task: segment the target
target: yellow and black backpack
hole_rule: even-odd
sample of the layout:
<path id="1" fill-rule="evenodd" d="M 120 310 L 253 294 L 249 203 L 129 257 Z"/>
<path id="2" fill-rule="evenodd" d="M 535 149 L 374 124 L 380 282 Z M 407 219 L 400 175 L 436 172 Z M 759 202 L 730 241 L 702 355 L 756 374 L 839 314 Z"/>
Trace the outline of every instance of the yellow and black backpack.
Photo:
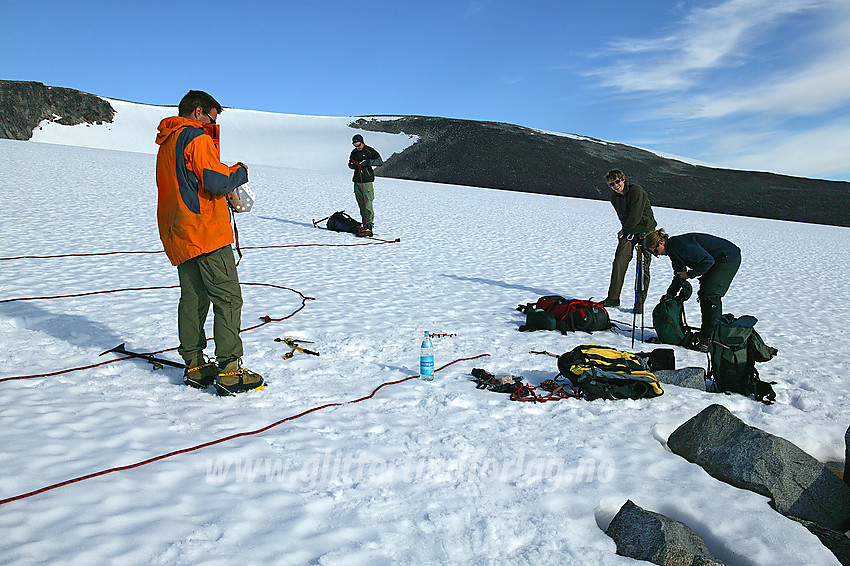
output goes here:
<path id="1" fill-rule="evenodd" d="M 558 369 L 587 400 L 602 399 L 636 399 L 657 397 L 663 394 L 661 383 L 649 369 L 648 359 L 635 354 L 593 344 L 583 344 L 558 357 Z"/>

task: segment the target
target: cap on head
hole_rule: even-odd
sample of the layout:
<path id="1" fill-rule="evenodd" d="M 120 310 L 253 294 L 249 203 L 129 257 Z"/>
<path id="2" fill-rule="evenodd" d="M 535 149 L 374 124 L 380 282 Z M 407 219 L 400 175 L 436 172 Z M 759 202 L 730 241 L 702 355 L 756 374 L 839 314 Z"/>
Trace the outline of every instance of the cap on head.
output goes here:
<path id="1" fill-rule="evenodd" d="M 352 139 L 352 143 L 357 143 L 357 142 L 361 143 L 365 143 L 364 142 L 362 135 L 358 134 L 355 134 Z"/>

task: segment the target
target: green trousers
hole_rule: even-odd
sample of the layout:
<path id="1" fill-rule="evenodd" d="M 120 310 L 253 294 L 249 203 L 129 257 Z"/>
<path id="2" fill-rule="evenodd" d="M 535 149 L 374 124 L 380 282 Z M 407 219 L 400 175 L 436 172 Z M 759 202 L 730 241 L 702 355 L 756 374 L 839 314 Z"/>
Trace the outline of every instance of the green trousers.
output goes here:
<path id="1" fill-rule="evenodd" d="M 625 278 L 628 268 L 634 252 L 634 242 L 628 241 L 625 236 L 618 238 L 618 245 L 615 254 L 607 298 L 619 301 Z M 643 250 L 642 280 L 643 282 L 642 290 L 638 296 L 638 304 L 643 305 L 650 285 L 650 267 L 652 256 L 649 251 Z"/>
<path id="2" fill-rule="evenodd" d="M 700 305 L 702 319 L 700 332 L 703 336 L 708 337 L 713 329 L 717 317 L 722 315 L 722 298 L 727 292 L 741 264 L 741 258 L 739 257 L 734 260 L 715 263 L 709 271 L 699 278 L 700 282 L 700 287 L 697 294 Z"/>
<path id="3" fill-rule="evenodd" d="M 361 223 L 371 230 L 373 228 L 374 220 L 373 202 L 374 198 L 374 187 L 372 182 L 360 183 L 354 182 L 354 190 L 355 196 L 361 215 Z"/>
<path id="4" fill-rule="evenodd" d="M 242 297 L 233 252 L 230 245 L 188 260 L 177 266 L 181 292 L 178 308 L 178 332 L 180 343 L 178 351 L 182 358 L 188 362 L 204 350 L 207 341 L 204 327 L 210 304 L 212 303 L 214 316 L 213 333 L 216 360 L 222 368 L 228 362 L 242 357 L 243 348 L 240 336 Z"/>

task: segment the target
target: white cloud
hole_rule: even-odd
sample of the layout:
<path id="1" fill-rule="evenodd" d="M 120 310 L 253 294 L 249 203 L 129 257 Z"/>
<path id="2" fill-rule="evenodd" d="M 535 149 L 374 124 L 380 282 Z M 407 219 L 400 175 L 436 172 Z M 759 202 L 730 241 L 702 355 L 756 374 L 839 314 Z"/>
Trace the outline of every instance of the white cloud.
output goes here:
<path id="1" fill-rule="evenodd" d="M 770 35 L 773 25 L 792 15 L 827 6 L 841 6 L 843 0 L 789 0 L 766 3 L 760 0 L 730 0 L 714 7 L 696 9 L 678 23 L 675 31 L 662 38 L 652 39 L 626 39 L 610 46 L 609 56 L 621 57 L 618 62 L 588 74 L 600 77 L 604 86 L 612 87 L 624 92 L 668 92 L 672 90 L 686 90 L 697 86 L 706 71 L 740 66 L 746 61 L 751 48 L 758 38 Z"/>
<path id="2" fill-rule="evenodd" d="M 723 95 L 697 96 L 694 102 L 693 118 L 715 118 L 728 116 L 739 113 L 769 113 L 777 115 L 793 116 L 816 115 L 844 106 L 850 102 L 850 52 L 844 55 L 844 61 L 837 65 L 833 62 L 823 61 L 789 78 L 770 85 L 762 85 L 757 87 Z"/>
<path id="3" fill-rule="evenodd" d="M 845 179 L 850 173 L 850 144 L 845 143 L 850 137 L 850 119 L 801 132 L 782 130 L 761 131 L 756 133 L 736 133 L 713 137 L 710 161 L 719 165 L 737 169 L 760 170 L 798 176 L 813 177 L 812 171 L 820 172 L 816 176 L 837 179 Z"/>
<path id="4" fill-rule="evenodd" d="M 626 109 L 627 121 L 646 124 L 646 129 L 658 132 L 655 141 L 643 133 L 643 144 L 680 153 L 728 167 L 769 171 L 811 177 L 847 178 L 850 173 L 850 135 L 850 50 L 850 0 L 779 0 L 769 3 L 758 0 L 729 0 L 708 8 L 697 8 L 678 21 L 676 30 L 662 37 L 630 40 L 614 45 L 606 56 L 618 61 L 591 74 L 618 94 L 620 107 Z"/>

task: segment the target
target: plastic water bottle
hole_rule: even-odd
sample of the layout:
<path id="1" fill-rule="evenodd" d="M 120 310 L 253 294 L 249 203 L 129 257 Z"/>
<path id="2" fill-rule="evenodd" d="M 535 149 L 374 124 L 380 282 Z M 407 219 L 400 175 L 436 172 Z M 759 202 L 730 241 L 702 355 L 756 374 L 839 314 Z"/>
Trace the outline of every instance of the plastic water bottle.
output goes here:
<path id="1" fill-rule="evenodd" d="M 429 332 L 425 330 L 420 352 L 420 378 L 429 381 L 434 379 L 434 363 L 433 346 L 431 341 Z"/>

